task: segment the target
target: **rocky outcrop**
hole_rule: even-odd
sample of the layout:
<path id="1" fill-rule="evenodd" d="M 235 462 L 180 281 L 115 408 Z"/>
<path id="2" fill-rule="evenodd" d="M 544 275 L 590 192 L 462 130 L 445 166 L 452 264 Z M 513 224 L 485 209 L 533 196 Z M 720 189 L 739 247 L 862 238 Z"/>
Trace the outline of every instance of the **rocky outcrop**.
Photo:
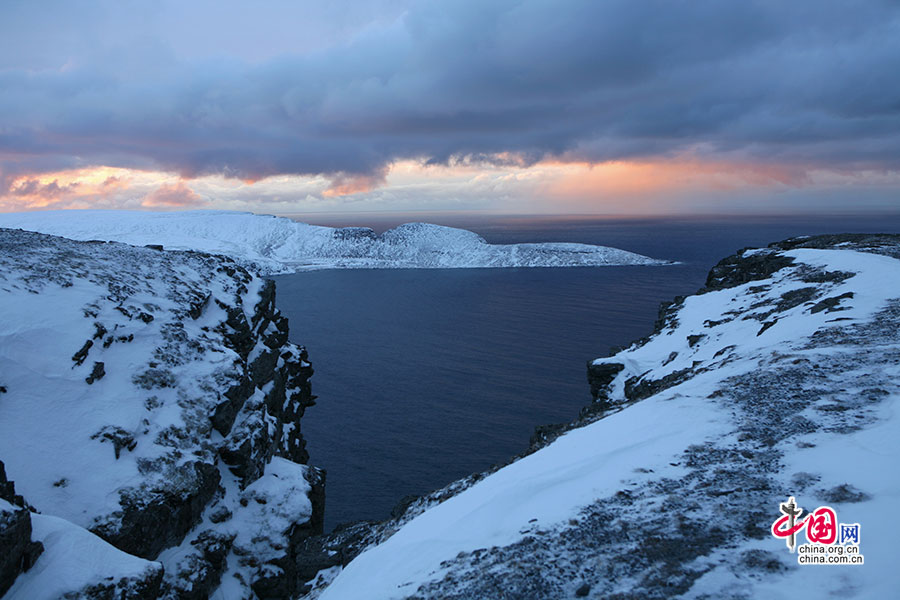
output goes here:
<path id="1" fill-rule="evenodd" d="M 772 251 L 758 250 L 748 253 L 746 249 L 722 260 L 712 268 L 707 278 L 706 284 L 700 293 L 735 287 L 749 282 L 762 280 L 767 278 L 777 271 L 792 264 L 795 260 Z"/>
<path id="2" fill-rule="evenodd" d="M 162 569 L 158 569 L 147 572 L 146 576 L 133 578 L 129 577 L 122 578 L 109 582 L 98 583 L 89 585 L 79 590 L 68 593 L 64 596 L 65 600 L 154 600 L 160 596 L 163 573 Z"/>
<path id="3" fill-rule="evenodd" d="M 220 449 L 221 456 L 230 469 L 245 482 L 257 479 L 272 456 L 279 455 L 299 463 L 306 463 L 309 457 L 298 425 L 305 409 L 315 404 L 309 381 L 314 372 L 309 362 L 306 349 L 288 345 L 288 321 L 275 308 L 275 284 L 269 280 L 264 283 L 254 310 L 254 317 L 247 321 L 243 310 L 232 308 L 227 311 L 227 318 L 220 330 L 246 366 L 241 378 L 224 392 L 224 401 L 217 405 L 211 418 L 214 426 L 220 433 L 227 430 L 230 441 Z M 263 415 L 273 417 L 274 432 L 262 421 Z M 264 395 L 255 393 L 268 387 Z"/>
<path id="4" fill-rule="evenodd" d="M 800 236 L 770 244 L 768 248 L 776 250 L 790 250 L 803 248 L 814 249 L 852 249 L 857 251 L 880 254 L 900 259 L 900 251 L 898 247 L 900 240 L 900 235 L 896 234 L 876 233 L 861 233 L 845 234 L 829 234 L 813 236 Z"/>
<path id="5" fill-rule="evenodd" d="M 189 530 L 198 523 L 204 510 L 217 491 L 220 480 L 218 469 L 213 465 L 197 461 L 191 461 L 180 466 L 171 472 L 172 478 L 165 487 L 142 485 L 124 489 L 119 492 L 120 510 L 112 514 L 110 519 L 99 523 L 90 530 L 121 550 L 139 557 L 150 559 L 156 558 L 163 549 L 179 544 Z"/>
<path id="6" fill-rule="evenodd" d="M 594 400 L 598 402 L 603 402 L 608 392 L 610 385 L 618 373 L 624 369 L 624 365 L 617 363 L 602 363 L 596 365 L 589 361 L 588 366 L 587 376 L 591 394 Z"/>
<path id="7" fill-rule="evenodd" d="M 0 420 L 0 456 L 19 483 L 19 491 L 42 513 L 63 518 L 130 556 L 148 561 L 127 593 L 106 581 L 80 588 L 79 597 L 134 597 L 205 598 L 224 583 L 244 597 L 296 597 L 304 583 L 295 558 L 304 539 L 322 531 L 325 473 L 309 465 L 300 423 L 306 409 L 315 403 L 310 381 L 314 372 L 305 349 L 288 342 L 288 321 L 275 307 L 275 287 L 228 258 L 195 252 L 176 252 L 99 242 L 77 242 L 33 233 L 0 229 L 0 308 L 16 327 L 0 327 L 0 343 L 23 349 L 16 358 L 0 358 L 4 381 Z M 28 541 L 28 511 L 12 510 L 3 530 Z M 19 435 L 44 440 L 29 453 L 20 452 Z M 17 570 L 34 552 L 15 542 Z"/>
<path id="8" fill-rule="evenodd" d="M 6 592 L 19 574 L 30 569 L 44 549 L 40 542 L 32 541 L 31 535 L 32 531 L 30 511 L 26 509 L 23 498 L 15 493 L 14 483 L 7 480 L 3 462 L 0 460 L 0 549 L 4 550 L 0 554 L 0 597 Z"/>

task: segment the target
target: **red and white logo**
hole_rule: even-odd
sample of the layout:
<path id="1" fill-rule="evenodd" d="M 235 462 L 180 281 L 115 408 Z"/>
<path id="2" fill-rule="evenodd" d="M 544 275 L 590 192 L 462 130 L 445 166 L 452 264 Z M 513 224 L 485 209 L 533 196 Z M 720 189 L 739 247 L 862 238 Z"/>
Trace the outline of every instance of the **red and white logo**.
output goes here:
<path id="1" fill-rule="evenodd" d="M 788 501 L 780 504 L 781 516 L 771 525 L 771 532 L 774 537 L 784 540 L 791 553 L 798 551 L 798 563 L 803 564 L 863 564 L 863 556 L 859 554 L 860 528 L 859 523 L 838 523 L 836 511 L 828 506 L 821 506 L 802 517 L 804 511 L 791 495 Z M 797 535 L 804 531 L 808 544 L 797 546 Z"/>

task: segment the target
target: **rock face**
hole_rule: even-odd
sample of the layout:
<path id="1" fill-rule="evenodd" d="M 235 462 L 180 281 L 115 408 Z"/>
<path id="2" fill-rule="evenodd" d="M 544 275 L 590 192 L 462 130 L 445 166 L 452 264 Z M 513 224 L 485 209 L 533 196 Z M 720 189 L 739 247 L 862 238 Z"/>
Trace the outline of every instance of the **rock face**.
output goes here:
<path id="1" fill-rule="evenodd" d="M 40 512 L 67 520 L 44 528 L 63 527 L 74 540 L 104 542 L 144 563 L 132 563 L 131 580 L 144 582 L 111 591 L 103 580 L 68 591 L 88 597 L 153 597 L 205 598 L 219 586 L 240 597 L 293 597 L 303 585 L 292 565 L 303 538 L 321 531 L 324 506 L 324 472 L 309 466 L 300 424 L 306 408 L 314 404 L 310 381 L 313 371 L 306 350 L 288 342 L 288 322 L 275 308 L 275 287 L 225 257 L 104 243 L 78 242 L 33 233 L 0 229 L 0 363 L 0 456 L 23 497 Z M 3 553 L 2 580 L 35 557 L 27 509 L 5 510 L 1 535 L 15 536 L 15 556 Z"/>
<path id="2" fill-rule="evenodd" d="M 469 477 L 406 505 L 393 520 L 307 540 L 307 548 L 318 547 L 323 569 L 311 596 L 325 600 L 351 597 L 436 599 L 501 598 L 751 598 L 768 596 L 772 589 L 805 590 L 812 598 L 836 589 L 851 590 L 860 597 L 886 597 L 895 594 L 900 578 L 888 560 L 884 565 L 805 567 L 770 532 L 780 504 L 792 495 L 808 512 L 823 504 L 834 508 L 841 522 L 862 524 L 869 536 L 859 550 L 889 548 L 900 532 L 892 515 L 899 498 L 893 480 L 884 481 L 900 459 L 900 419 L 895 417 L 900 391 L 900 235 L 850 235 L 792 239 L 761 249 L 746 249 L 716 265 L 700 293 L 663 305 L 653 334 L 610 356 L 589 363 L 588 378 L 595 402 L 570 424 L 539 428 L 530 452 L 501 468 Z"/>
<path id="3" fill-rule="evenodd" d="M 617 363 L 607 363 L 593 364 L 593 362 L 588 362 L 588 380 L 591 394 L 595 401 L 601 402 L 605 402 L 605 393 L 609 386 L 618 374 L 618 373 L 624 369 L 624 365 Z"/>
<path id="4" fill-rule="evenodd" d="M 43 550 L 43 544 L 31 540 L 32 530 L 30 512 L 25 508 L 23 498 L 15 493 L 14 484 L 7 480 L 3 462 L 0 460 L 0 549 L 4 550 L 0 556 L 0 597 L 8 590 L 19 574 L 28 570 L 35 562 Z"/>

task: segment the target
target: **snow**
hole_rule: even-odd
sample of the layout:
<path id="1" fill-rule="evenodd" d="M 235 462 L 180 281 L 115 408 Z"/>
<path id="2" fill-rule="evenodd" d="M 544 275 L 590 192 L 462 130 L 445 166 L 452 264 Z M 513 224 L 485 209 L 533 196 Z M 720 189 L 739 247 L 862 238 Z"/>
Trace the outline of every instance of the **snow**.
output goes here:
<path id="1" fill-rule="evenodd" d="M 119 401 L 127 389 L 121 381 L 134 363 L 135 354 L 130 343 L 118 356 L 122 367 L 91 387 L 83 381 L 94 361 L 89 357 L 81 367 L 72 368 L 72 356 L 94 332 L 93 322 L 81 317 L 80 308 L 94 300 L 98 292 L 78 281 L 64 296 L 53 294 L 34 294 L 29 297 L 18 294 L 0 294 L 0 312 L 4 317 L 0 333 L 0 372 L 9 391 L 0 407 L 0 454 L 12 479 L 16 481 L 18 491 L 28 497 L 41 510 L 48 510 L 87 528 L 93 515 L 111 512 L 118 507 L 118 498 L 110 494 L 109 482 L 114 481 L 123 487 L 136 482 L 138 474 L 135 462 L 129 459 L 114 461 L 111 445 L 88 441 L 106 423 L 115 423 L 131 431 L 138 428 L 142 406 Z M 84 465 L 104 466 L 85 470 Z M 63 479 L 66 485 L 52 486 Z"/>
<path id="2" fill-rule="evenodd" d="M 135 245 L 161 244 L 167 249 L 194 250 L 227 255 L 253 265 L 268 274 L 327 268 L 462 268 L 489 267 L 552 267 L 668 264 L 641 255 L 609 247 L 570 243 L 553 243 L 501 245 L 489 244 L 475 233 L 460 229 L 422 223 L 408 223 L 377 236 L 368 228 L 334 228 L 309 225 L 278 217 L 226 211 L 150 212 L 102 210 L 66 210 L 0 214 L 0 227 L 17 228 L 80 240 L 118 241 Z"/>
<path id="3" fill-rule="evenodd" d="M 765 279 L 686 298 L 661 331 L 613 356 L 593 362 L 625 365 L 611 384 L 608 411 L 598 420 L 584 422 L 541 449 L 499 469 L 401 523 L 393 535 L 364 551 L 343 569 L 320 573 L 323 599 L 451 596 L 433 585 L 465 585 L 464 561 L 481 548 L 496 556 L 526 538 L 550 538 L 547 548 L 593 515 L 612 514 L 638 532 L 627 545 L 614 538 L 588 546 L 592 561 L 578 576 L 627 558 L 647 538 L 680 533 L 653 520 L 668 503 L 689 532 L 722 522 L 731 527 L 724 541 L 677 564 L 678 571 L 698 573 L 683 597 L 722 597 L 728 590 L 765 598 L 815 599 L 827 593 L 879 598 L 896 596 L 900 575 L 893 563 L 900 526 L 893 513 L 900 499 L 896 466 L 900 460 L 900 331 L 900 260 L 842 245 L 838 250 L 796 249 L 778 253 L 796 262 Z M 169 575 L 190 570 L 201 535 L 213 534 L 234 543 L 215 598 L 244 597 L 259 565 L 274 570 L 291 534 L 311 518 L 309 468 L 275 456 L 247 487 L 220 461 L 221 491 L 179 545 L 165 549 L 155 563 L 125 554 L 86 530 L 116 513 L 121 490 L 164 481 L 167 474 L 143 475 L 139 468 L 172 452 L 162 441 L 171 426 L 192 437 L 208 432 L 209 391 L 219 388 L 237 357 L 216 332 L 226 312 L 212 300 L 197 319 L 184 319 L 186 308 L 206 296 L 252 315 L 262 283 L 252 276 L 240 284 L 203 257 L 116 245 L 87 245 L 7 231 L 0 240 L 0 386 L 0 456 L 18 491 L 43 514 L 32 515 L 34 537 L 46 546 L 34 567 L 18 579 L 3 600 L 57 597 L 109 578 L 142 578 L 164 566 Z M 310 266 L 473 266 L 565 264 L 571 245 L 492 247 L 471 232 L 418 224 L 404 225 L 376 239 L 363 230 L 317 228 L 271 217 L 219 212 L 134 214 L 69 212 L 3 216 L 25 227 L 32 218 L 75 238 L 116 237 L 135 244 L 152 243 L 225 252 L 274 270 Z M 840 522 L 861 523 L 862 567 L 801 567 L 779 540 L 744 535 L 752 510 L 777 518 L 777 503 L 794 495 L 807 511 L 825 503 L 816 496 L 845 483 L 866 492 L 862 500 L 833 502 Z M 144 388 L 134 376 L 165 360 L 173 383 Z M 110 425 L 134 436 L 136 447 L 115 454 L 113 445 L 97 435 Z M 606 582 L 616 594 L 653 578 L 638 570 Z M 513 564 L 500 562 L 493 572 L 541 570 L 522 549 Z M 748 551 L 763 552 L 774 567 L 761 574 L 741 564 Z M 198 460 L 216 462 L 209 443 L 186 446 Z M 97 360 L 106 364 L 106 376 L 90 385 L 84 380 Z M 635 386 L 672 382 L 646 397 L 634 398 Z M 87 340 L 94 341 L 82 365 L 72 358 Z M 798 489 L 797 474 L 811 474 L 817 483 Z M 271 383 L 257 390 L 245 406 L 260 402 Z M 617 513 L 586 510 L 602 500 Z M 775 251 L 763 249 L 745 253 L 758 259 Z M 481 566 L 466 573 L 473 578 L 486 576 Z M 690 465 L 691 455 L 711 462 Z M 125 335 L 132 341 L 101 343 Z M 215 445 L 228 442 L 212 432 Z M 598 249 L 587 256 L 612 256 Z M 627 501 L 613 502 L 623 489 Z"/>
<path id="4" fill-rule="evenodd" d="M 121 551 L 89 532 L 63 519 L 46 515 L 32 514 L 32 540 L 43 542 L 44 550 L 30 570 L 17 577 L 13 585 L 4 596 L 4 600 L 56 600 L 67 594 L 113 579 L 128 578 L 143 579 L 149 571 L 160 571 L 161 564 L 139 558 Z"/>
<path id="5" fill-rule="evenodd" d="M 92 278 L 65 272 L 66 267 L 77 271 L 88 257 L 63 265 L 57 254 L 42 247 L 29 248 L 31 265 L 20 264 L 9 254 L 0 258 L 5 273 L 0 285 L 0 373 L 8 390 L 0 404 L 0 455 L 19 492 L 43 512 L 53 513 L 87 529 L 94 525 L 94 519 L 120 509 L 117 491 L 147 481 L 138 471 L 138 459 L 153 460 L 163 451 L 153 439 L 170 426 L 185 426 L 179 396 L 196 397 L 202 394 L 196 386 L 233 361 L 234 352 L 209 353 L 174 370 L 179 385 L 150 391 L 135 384 L 134 377 L 154 361 L 165 323 L 176 318 L 177 305 L 169 296 L 167 273 L 143 273 L 144 264 L 130 256 L 111 253 L 93 257 Z M 126 318 L 110 298 L 109 281 L 114 280 L 135 290 L 125 304 L 156 314 L 152 322 Z M 135 453 L 123 449 L 117 458 L 112 445 L 96 435 L 108 424 L 133 434 L 138 444 Z M 202 327 L 216 324 L 216 311 L 210 311 L 204 318 L 186 322 L 195 340 L 204 337 Z M 95 338 L 95 323 L 103 323 L 111 336 L 133 335 L 132 342 L 116 342 L 103 348 L 103 338 Z M 65 286 L 41 277 L 44 262 L 58 267 L 57 275 L 69 277 Z M 85 380 L 96 360 L 105 364 L 106 376 L 89 386 Z M 185 268 L 182 285 L 201 285 L 204 274 Z M 89 340 L 93 343 L 82 365 L 76 365 L 71 357 Z M 227 298 L 220 281 L 211 281 L 207 289 Z M 143 402 L 153 395 L 161 405 L 151 413 Z M 135 250 L 153 260 L 161 255 L 150 250 Z M 94 310 L 96 315 L 88 319 L 85 310 Z"/>
<path id="6" fill-rule="evenodd" d="M 708 526 L 719 525 L 713 514 L 731 502 L 740 509 L 733 516 L 739 523 L 752 510 L 772 515 L 765 528 L 778 517 L 778 503 L 795 494 L 808 511 L 824 504 L 821 490 L 848 483 L 869 495 L 863 502 L 832 502 L 841 522 L 861 524 L 862 567 L 799 566 L 780 540 L 741 535 L 740 530 L 729 530 L 724 545 L 678 566 L 681 575 L 693 570 L 704 574 L 688 586 L 687 598 L 722 597 L 733 591 L 761 598 L 815 599 L 830 593 L 877 598 L 893 597 L 900 588 L 900 573 L 893 565 L 900 525 L 893 513 L 900 500 L 896 466 L 900 461 L 900 418 L 896 415 L 900 393 L 900 345 L 895 324 L 881 325 L 885 338 L 863 333 L 900 297 L 900 259 L 843 248 L 838 250 L 796 249 L 780 253 L 797 261 L 769 278 L 686 298 L 670 324 L 650 339 L 595 363 L 624 363 L 608 394 L 614 406 L 604 418 L 570 431 L 546 447 L 499 470 L 399 526 L 395 534 L 363 552 L 333 578 L 320 597 L 327 600 L 361 597 L 376 599 L 462 597 L 490 589 L 523 590 L 513 586 L 531 574 L 547 575 L 541 562 L 529 563 L 528 549 L 502 554 L 529 536 L 561 538 L 560 532 L 584 518 L 585 508 L 624 489 L 637 491 L 631 513 L 620 517 L 634 527 L 668 500 L 654 495 L 652 482 L 693 480 L 696 486 L 682 488 L 692 508 L 679 514 L 690 520 L 695 509 Z M 812 403 L 795 417 L 788 411 L 787 426 L 803 417 L 813 425 L 808 433 L 789 435 L 777 442 L 751 438 L 754 428 L 781 425 L 757 421 L 770 410 L 764 402 L 800 402 L 791 395 L 770 400 L 770 388 L 754 385 L 755 378 L 805 361 L 817 375 L 806 382 Z M 689 378 L 637 402 L 625 402 L 625 381 L 660 380 L 684 370 Z M 716 490 L 717 468 L 686 470 L 690 448 L 735 456 L 744 463 L 719 463 L 725 482 Z M 606 560 L 627 561 L 633 547 L 610 542 L 610 554 L 588 557 L 603 568 Z M 743 565 L 748 551 L 760 551 L 779 567 L 761 573 Z M 602 591 L 628 593 L 647 576 L 639 570 L 634 579 L 607 580 Z M 772 476 L 772 491 L 752 495 L 739 484 Z M 741 457 L 740 450 L 752 457 L 778 452 L 777 472 Z M 813 473 L 819 489 L 799 489 L 794 477 L 799 473 Z M 875 408 L 855 410 L 848 403 L 870 394 L 878 397 Z M 730 397 L 731 386 L 749 381 L 750 406 L 740 396 Z M 844 278 L 804 279 L 804 271 L 854 274 Z M 813 311 L 815 303 L 853 292 L 828 310 Z M 551 570 L 564 574 L 567 557 L 556 554 Z M 763 505 L 741 504 L 743 496 L 765 498 Z M 591 572 L 590 563 L 569 563 L 573 571 Z M 679 535 L 678 531 L 650 529 L 649 536 Z M 786 300 L 811 292 L 811 300 L 794 303 Z M 841 333 L 859 336 L 851 341 L 831 341 Z M 796 382 L 784 381 L 784 389 L 798 390 Z M 512 587 L 505 586 L 504 573 L 511 574 Z M 759 249 L 747 255 L 773 252 Z M 471 583 L 483 579 L 485 588 Z"/>
<path id="7" fill-rule="evenodd" d="M 287 542 L 287 534 L 295 526 L 306 522 L 313 511 L 308 495 L 310 486 L 305 477 L 308 466 L 297 464 L 280 457 L 275 457 L 266 466 L 264 474 L 244 489 L 240 489 L 238 481 L 224 467 L 220 468 L 225 493 L 222 498 L 207 509 L 204 518 L 179 545 L 163 551 L 158 558 L 168 574 L 185 570 L 185 558 L 195 551 L 193 544 L 199 534 L 211 532 L 232 538 L 235 550 L 228 558 L 228 566 L 219 586 L 210 597 L 217 600 L 228 600 L 245 597 L 247 591 L 241 580 L 250 581 L 255 570 L 248 562 L 239 560 L 238 556 L 253 556 L 256 563 L 279 558 Z M 215 522 L 210 519 L 210 514 L 226 508 L 232 517 L 224 521 Z"/>
<path id="8" fill-rule="evenodd" d="M 360 597 L 377 598 L 401 598 L 414 593 L 419 584 L 437 577 L 442 560 L 454 557 L 460 552 L 513 543 L 528 531 L 560 522 L 594 499 L 621 489 L 623 480 L 634 476 L 638 467 L 678 478 L 680 469 L 669 464 L 672 454 L 721 430 L 724 416 L 714 405 L 696 403 L 663 395 L 589 426 L 569 432 L 545 449 L 522 459 L 488 477 L 456 496 L 413 519 L 385 542 L 363 553 L 349 564 L 324 592 L 322 600 Z"/>
<path id="9" fill-rule="evenodd" d="M 242 381 L 245 363 L 228 339 L 227 310 L 239 314 L 242 308 L 254 332 L 250 356 L 258 356 L 267 341 L 260 304 L 264 281 L 240 269 L 230 259 L 180 252 L 165 252 L 119 244 L 88 244 L 22 231 L 0 230 L 0 395 L 0 459 L 19 493 L 43 515 L 34 515 L 36 539 L 44 539 L 49 548 L 7 598 L 59 597 L 60 585 L 73 592 L 84 583 L 104 583 L 103 577 L 131 577 L 153 563 L 124 555 L 98 537 L 119 534 L 125 498 L 150 503 L 167 493 L 216 508 L 229 508 L 233 518 L 214 524 L 206 514 L 179 547 L 166 549 L 160 558 L 169 583 L 178 575 L 177 560 L 196 549 L 189 544 L 205 531 L 224 535 L 243 558 L 228 557 L 233 569 L 222 576 L 237 587 L 232 597 L 245 597 L 256 572 L 252 566 L 283 555 L 289 532 L 310 520 L 309 467 L 273 457 L 260 478 L 244 482 L 219 460 L 218 451 L 241 435 L 241 419 L 260 418 L 249 426 L 256 433 L 276 418 L 265 410 L 266 391 L 274 389 L 274 382 L 258 383 L 226 437 L 211 428 L 210 416 L 221 402 L 222 393 Z M 215 481 L 203 489 L 195 465 L 217 465 L 224 494 L 215 492 Z M 97 362 L 105 364 L 105 375 L 92 383 L 85 381 Z M 272 453 L 279 451 L 280 438 L 269 431 Z M 297 357 L 300 350 L 287 342 L 280 349 Z M 74 358 L 86 346 L 87 352 L 81 365 Z"/>
<path id="10" fill-rule="evenodd" d="M 835 314 L 826 312 L 810 313 L 807 305 L 801 305 L 784 312 L 774 325 L 759 334 L 761 323 L 756 319 L 729 318 L 729 310 L 750 314 L 763 312 L 752 308 L 757 303 L 775 302 L 785 293 L 810 286 L 776 273 L 771 280 L 752 282 L 736 287 L 688 297 L 678 315 L 678 325 L 644 345 L 611 358 L 596 359 L 593 363 L 616 362 L 625 363 L 627 376 L 616 379 L 620 386 L 629 375 L 643 375 L 649 379 L 656 379 L 693 365 L 696 360 L 711 364 L 720 350 L 732 345 L 739 349 L 738 354 L 745 357 L 755 355 L 767 349 L 776 349 L 808 337 L 835 318 Z M 856 273 L 854 277 L 834 286 L 828 294 L 833 297 L 852 291 L 855 297 L 842 301 L 839 316 L 851 323 L 868 319 L 886 300 L 885 281 L 900 281 L 900 262 L 890 257 L 847 250 L 826 250 L 800 249 L 782 253 L 813 267 Z M 692 334 L 702 334 L 707 337 L 693 348 L 687 338 Z M 728 319 L 727 326 L 705 327 L 704 322 Z M 663 366 L 659 359 L 678 351 L 678 357 Z M 768 290 L 753 294 L 749 289 L 767 283 Z M 734 365 L 729 369 L 738 373 L 745 367 Z"/>
<path id="11" fill-rule="evenodd" d="M 833 503 L 839 522 L 861 524 L 860 552 L 865 558 L 865 564 L 859 567 L 807 566 L 796 569 L 787 581 L 780 579 L 760 582 L 754 589 L 755 597 L 790 600 L 807 597 L 816 598 L 815 590 L 854 591 L 855 597 L 878 598 L 896 597 L 900 584 L 896 569 L 897 541 L 900 537 L 900 521 L 894 515 L 900 503 L 900 479 L 896 475 L 896 467 L 882 468 L 900 462 L 900 421 L 897 414 L 897 397 L 893 402 L 881 408 L 879 423 L 846 439 L 825 437 L 820 435 L 807 436 L 807 441 L 817 445 L 789 456 L 785 472 L 829 473 L 836 480 L 850 481 L 873 496 L 870 500 L 858 503 Z M 692 597 L 699 597 L 719 574 L 714 572 L 707 576 L 710 581 L 700 580 Z M 825 503 L 812 503 L 803 507 L 810 511 Z M 785 490 L 789 489 L 790 483 L 785 481 Z M 854 574 L 855 569 L 865 570 Z M 789 555 L 793 561 L 796 555 Z"/>

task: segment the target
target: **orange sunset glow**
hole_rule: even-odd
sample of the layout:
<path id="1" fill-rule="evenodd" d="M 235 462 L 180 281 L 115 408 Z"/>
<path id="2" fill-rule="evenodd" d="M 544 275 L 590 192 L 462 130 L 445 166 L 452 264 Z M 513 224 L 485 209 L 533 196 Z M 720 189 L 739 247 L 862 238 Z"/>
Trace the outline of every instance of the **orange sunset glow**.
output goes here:
<path id="1" fill-rule="evenodd" d="M 0 210 L 7 212 L 62 208 L 114 208 L 177 209 L 204 207 L 246 209 L 252 200 L 271 211 L 294 209 L 295 202 L 308 202 L 323 210 L 341 207 L 346 201 L 377 203 L 418 201 L 427 205 L 432 190 L 440 188 L 445 196 L 456 197 L 461 204 L 487 210 L 498 209 L 527 212 L 596 213 L 651 212 L 665 209 L 675 198 L 693 195 L 724 196 L 755 191 L 814 188 L 821 182 L 835 185 L 870 181 L 880 186 L 896 184 L 900 177 L 892 172 L 854 174 L 747 162 L 732 162 L 684 158 L 671 160 L 617 161 L 598 163 L 545 160 L 528 166 L 508 160 L 489 164 L 457 163 L 439 166 L 415 160 L 396 161 L 381 175 L 339 175 L 331 177 L 293 175 L 269 177 L 251 181 L 215 175 L 187 178 L 165 172 L 102 166 L 15 176 L 0 195 Z"/>

